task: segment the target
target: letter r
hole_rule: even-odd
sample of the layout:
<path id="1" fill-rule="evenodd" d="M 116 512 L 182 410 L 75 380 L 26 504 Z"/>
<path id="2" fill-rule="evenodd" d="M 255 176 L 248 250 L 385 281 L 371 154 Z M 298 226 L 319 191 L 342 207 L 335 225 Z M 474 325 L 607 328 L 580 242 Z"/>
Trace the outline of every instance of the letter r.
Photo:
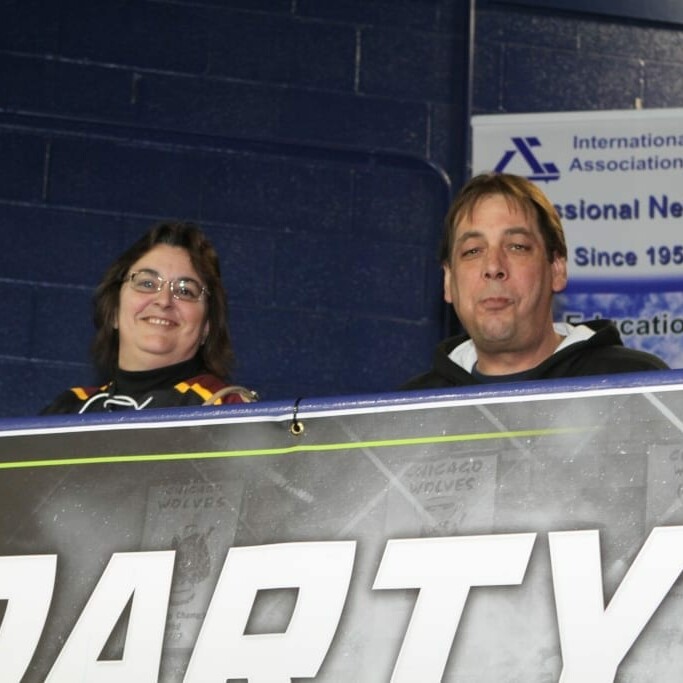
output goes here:
<path id="1" fill-rule="evenodd" d="M 310 678 L 316 676 L 333 639 L 342 613 L 351 579 L 355 552 L 355 541 L 292 543 L 234 548 L 229 551 L 187 669 L 184 683 L 200 683 L 246 677 L 250 683 L 290 683 L 292 678 Z M 286 633 L 244 634 L 258 589 L 298 588 L 300 592 Z"/>

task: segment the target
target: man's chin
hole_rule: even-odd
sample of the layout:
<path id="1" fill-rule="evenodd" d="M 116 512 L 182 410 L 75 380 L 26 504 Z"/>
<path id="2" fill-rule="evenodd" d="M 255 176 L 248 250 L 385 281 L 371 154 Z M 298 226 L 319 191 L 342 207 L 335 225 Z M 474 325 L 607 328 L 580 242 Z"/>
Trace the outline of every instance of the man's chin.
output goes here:
<path id="1" fill-rule="evenodd" d="M 505 347 L 511 343 L 514 338 L 514 329 L 508 325 L 499 325 L 495 326 L 489 326 L 480 330 L 476 337 L 472 335 L 475 345 L 481 348 L 487 349 L 491 346 L 491 350 L 505 350 Z"/>

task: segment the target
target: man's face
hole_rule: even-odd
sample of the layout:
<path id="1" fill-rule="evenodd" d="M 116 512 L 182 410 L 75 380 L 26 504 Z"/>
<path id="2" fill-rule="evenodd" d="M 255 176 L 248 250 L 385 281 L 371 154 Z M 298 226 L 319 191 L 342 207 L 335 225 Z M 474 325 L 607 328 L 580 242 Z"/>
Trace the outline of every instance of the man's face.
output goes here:
<path id="1" fill-rule="evenodd" d="M 502 195 L 492 195 L 483 198 L 475 206 L 471 218 L 464 217 L 456 229 L 450 264 L 444 267 L 444 299 L 452 304 L 459 319 L 473 340 L 478 351 L 491 354 L 511 352 L 520 354 L 533 353 L 546 344 L 552 332 L 552 295 L 567 286 L 566 259 L 557 257 L 550 263 L 536 217 Z"/>

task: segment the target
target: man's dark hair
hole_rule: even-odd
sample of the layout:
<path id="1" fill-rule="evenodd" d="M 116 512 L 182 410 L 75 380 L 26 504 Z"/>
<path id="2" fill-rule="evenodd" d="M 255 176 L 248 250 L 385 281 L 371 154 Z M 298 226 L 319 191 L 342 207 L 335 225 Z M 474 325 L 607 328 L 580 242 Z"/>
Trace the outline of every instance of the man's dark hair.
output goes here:
<path id="1" fill-rule="evenodd" d="M 441 264 L 450 265 L 456 229 L 459 223 L 465 218 L 471 219 L 475 207 L 482 199 L 494 195 L 502 195 L 510 202 L 519 206 L 525 211 L 532 212 L 537 218 L 549 261 L 553 261 L 556 256 L 567 258 L 567 248 L 563 229 L 557 210 L 546 196 L 535 184 L 523 177 L 511 174 L 490 172 L 477 175 L 462 187 L 454 199 L 445 218 L 443 235 L 440 250 Z"/>

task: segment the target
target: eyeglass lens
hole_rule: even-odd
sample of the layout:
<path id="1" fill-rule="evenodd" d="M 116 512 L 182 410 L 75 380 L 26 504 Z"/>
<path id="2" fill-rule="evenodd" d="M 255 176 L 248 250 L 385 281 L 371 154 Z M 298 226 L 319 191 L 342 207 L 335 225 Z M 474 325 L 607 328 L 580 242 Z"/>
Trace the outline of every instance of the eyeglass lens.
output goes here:
<path id="1" fill-rule="evenodd" d="M 135 291 L 146 293 L 152 293 L 161 291 L 163 287 L 164 283 L 168 282 L 173 296 L 177 299 L 185 301 L 195 301 L 199 300 L 204 290 L 202 286 L 195 280 L 190 278 L 181 278 L 170 280 L 166 280 L 154 271 L 144 269 L 130 274 L 129 278 Z"/>

